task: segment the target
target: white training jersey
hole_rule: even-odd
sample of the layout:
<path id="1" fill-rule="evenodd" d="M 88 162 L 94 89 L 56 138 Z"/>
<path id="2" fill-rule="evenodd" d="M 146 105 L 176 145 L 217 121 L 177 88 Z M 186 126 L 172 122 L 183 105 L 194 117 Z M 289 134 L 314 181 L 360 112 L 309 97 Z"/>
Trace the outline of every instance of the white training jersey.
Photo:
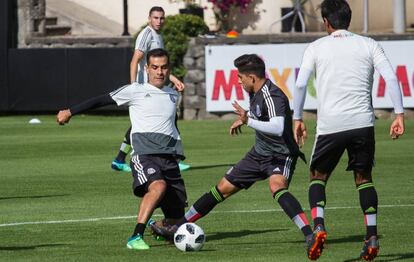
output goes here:
<path id="1" fill-rule="evenodd" d="M 164 48 L 163 41 L 161 35 L 148 25 L 140 32 L 136 40 L 135 50 L 139 50 L 144 53 L 144 57 L 140 61 L 138 65 L 137 76 L 135 81 L 141 84 L 148 82 L 148 78 L 145 70 L 145 66 L 147 62 L 146 57 L 147 52 L 153 49 L 160 48 Z"/>
<path id="2" fill-rule="evenodd" d="M 374 110 L 372 104 L 372 89 L 374 69 L 378 65 L 385 60 L 388 61 L 381 46 L 373 39 L 355 34 L 345 30 L 338 30 L 327 36 L 319 39 L 311 43 L 305 51 L 301 67 L 311 71 L 316 72 L 315 85 L 317 93 L 317 112 L 318 116 L 317 125 L 317 134 L 326 134 L 344 131 L 352 129 L 373 126 L 375 119 Z"/>
<path id="3" fill-rule="evenodd" d="M 111 98 L 116 102 L 118 106 L 125 105 L 129 107 L 129 114 L 132 127 L 131 132 L 131 137 L 132 147 L 135 153 L 140 155 L 145 154 L 171 154 L 183 156 L 183 152 L 181 140 L 178 130 L 175 124 L 177 103 L 178 101 L 178 92 L 170 87 L 166 86 L 160 89 L 148 83 L 143 84 L 134 83 L 124 86 L 110 93 Z"/>

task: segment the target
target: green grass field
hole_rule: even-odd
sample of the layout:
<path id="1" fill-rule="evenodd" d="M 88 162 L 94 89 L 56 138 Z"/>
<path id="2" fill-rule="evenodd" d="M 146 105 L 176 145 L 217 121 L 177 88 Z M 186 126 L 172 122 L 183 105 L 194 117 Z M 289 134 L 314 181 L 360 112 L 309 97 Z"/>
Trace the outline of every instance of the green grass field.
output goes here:
<path id="1" fill-rule="evenodd" d="M 171 245 L 156 241 L 149 235 L 145 235 L 151 250 L 139 252 L 128 250 L 125 246 L 135 224 L 135 217 L 139 201 L 131 192 L 131 174 L 112 171 L 109 164 L 117 152 L 122 137 L 129 123 L 128 117 L 76 116 L 67 127 L 58 126 L 53 116 L 39 116 L 43 124 L 29 125 L 30 116 L 0 117 L 0 261 L 306 261 L 305 249 L 302 235 L 274 201 L 269 192 L 266 181 L 258 183 L 247 191 L 243 191 L 217 206 L 212 213 L 197 222 L 205 231 L 208 240 L 201 252 L 183 253 Z M 414 231 L 414 196 L 413 191 L 414 149 L 413 121 L 406 121 L 406 135 L 396 141 L 391 140 L 388 135 L 390 121 L 378 120 L 376 131 L 376 164 L 374 180 L 379 195 L 380 205 L 378 218 L 381 248 L 377 261 L 414 261 L 414 243 L 412 235 Z M 241 159 L 254 142 L 253 131 L 246 128 L 240 137 L 230 137 L 228 133 L 229 121 L 180 121 L 180 126 L 188 162 L 194 168 L 184 173 L 190 204 L 219 181 L 231 164 Z M 344 171 L 346 160 L 345 156 L 328 184 L 326 218 L 328 237 L 326 249 L 319 261 L 357 261 L 364 233 L 363 219 L 352 175 Z M 307 165 L 299 161 L 290 190 L 299 200 L 309 216 L 307 197 L 308 179 Z M 314 138 L 313 131 L 316 123 L 308 122 L 308 128 L 312 133 L 303 149 L 308 159 Z M 156 210 L 156 216 L 160 218 L 160 212 Z"/>

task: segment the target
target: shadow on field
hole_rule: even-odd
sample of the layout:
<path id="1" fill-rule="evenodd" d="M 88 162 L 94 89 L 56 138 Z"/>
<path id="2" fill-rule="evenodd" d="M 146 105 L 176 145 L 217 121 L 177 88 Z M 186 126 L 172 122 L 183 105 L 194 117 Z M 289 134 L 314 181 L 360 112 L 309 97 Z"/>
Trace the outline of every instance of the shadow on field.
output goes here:
<path id="1" fill-rule="evenodd" d="M 61 194 L 57 195 L 44 195 L 26 196 L 16 196 L 4 197 L 0 197 L 0 201 L 2 200 L 19 199 L 33 199 L 42 198 L 59 197 L 67 196 L 70 194 Z"/>
<path id="2" fill-rule="evenodd" d="M 333 244 L 343 243 L 356 242 L 361 242 L 361 246 L 364 238 L 364 235 L 353 235 L 341 238 L 337 238 L 333 239 L 329 238 L 329 231 L 328 233 L 328 237 L 326 241 L 327 246 L 328 245 Z M 292 241 L 289 243 L 301 243 L 304 241 Z M 381 238 L 381 236 L 378 237 Z"/>
<path id="3" fill-rule="evenodd" d="M 233 163 L 234 164 L 228 163 L 230 164 L 220 164 L 212 165 L 196 166 L 191 166 L 190 171 L 193 170 L 202 169 L 206 169 L 220 167 L 230 167 L 236 165 Z"/>
<path id="4" fill-rule="evenodd" d="M 374 260 L 377 262 L 381 262 L 400 261 L 405 260 L 412 261 L 412 260 L 414 257 L 414 253 L 406 253 L 404 254 L 391 254 L 381 255 L 381 254 Z M 359 258 L 355 258 L 355 259 L 344 260 L 343 262 L 352 262 L 361 261 Z"/>
<path id="5" fill-rule="evenodd" d="M 56 247 L 65 246 L 68 244 L 43 244 L 41 245 L 21 246 L 0 246 L 0 251 L 16 251 L 33 250 L 38 248 L 49 247 Z"/>
<path id="6" fill-rule="evenodd" d="M 271 229 L 267 230 L 245 230 L 234 232 L 220 232 L 213 234 L 210 235 L 210 234 L 206 236 L 207 241 L 211 241 L 224 239 L 229 238 L 237 238 L 249 235 L 260 234 L 272 232 L 287 231 L 287 229 Z"/>
<path id="7" fill-rule="evenodd" d="M 330 243 L 333 244 L 342 243 L 357 242 L 361 242 L 361 246 L 362 245 L 364 237 L 364 235 L 351 235 L 349 236 L 340 238 L 330 239 L 329 240 L 329 235 L 327 241 L 328 246 Z M 381 236 L 378 237 L 381 238 Z"/>

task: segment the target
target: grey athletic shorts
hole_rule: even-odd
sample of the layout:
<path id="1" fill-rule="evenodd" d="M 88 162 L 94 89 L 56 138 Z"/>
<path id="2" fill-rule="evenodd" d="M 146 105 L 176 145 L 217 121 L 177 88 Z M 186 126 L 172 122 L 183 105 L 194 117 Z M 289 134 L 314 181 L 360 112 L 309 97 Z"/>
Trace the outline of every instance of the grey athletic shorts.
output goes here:
<path id="1" fill-rule="evenodd" d="M 284 176 L 290 184 L 294 172 L 298 156 L 280 155 L 263 156 L 257 153 L 253 147 L 246 155 L 243 159 L 239 161 L 236 165 L 228 170 L 225 177 L 230 183 L 240 188 L 247 189 L 257 181 L 266 179 L 274 174 Z"/>
<path id="2" fill-rule="evenodd" d="M 173 155 L 165 154 L 160 154 L 158 155 L 133 155 L 130 163 L 132 171 L 133 181 L 133 185 L 132 185 L 134 194 L 138 197 L 143 197 L 148 190 L 148 186 L 154 181 L 159 180 L 164 180 L 167 184 L 166 192 L 163 198 L 159 204 L 163 211 L 166 210 L 170 210 L 170 212 L 175 212 L 174 209 L 179 209 L 183 216 L 184 209 L 187 205 L 187 197 L 185 185 L 180 173 L 177 160 Z M 167 216 L 164 211 L 164 216 L 171 218 L 171 216 Z M 177 215 L 176 216 L 181 217 Z"/>

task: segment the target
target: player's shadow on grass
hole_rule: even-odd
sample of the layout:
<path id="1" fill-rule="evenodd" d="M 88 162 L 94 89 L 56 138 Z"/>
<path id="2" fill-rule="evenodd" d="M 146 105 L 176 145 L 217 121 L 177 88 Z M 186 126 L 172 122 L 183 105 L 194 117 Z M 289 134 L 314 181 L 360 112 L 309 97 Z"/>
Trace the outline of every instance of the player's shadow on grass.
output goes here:
<path id="1" fill-rule="evenodd" d="M 362 244 L 364 237 L 364 235 L 353 235 L 341 238 L 335 238 L 333 239 L 329 238 L 329 234 L 326 243 L 329 247 L 330 244 L 336 244 L 354 242 L 361 242 Z M 291 242 L 286 242 L 289 243 L 303 243 L 303 241 L 289 241 Z M 382 237 L 380 236 L 379 236 L 380 238 Z"/>
<path id="2" fill-rule="evenodd" d="M 375 260 L 375 262 L 383 262 L 400 261 L 405 260 L 412 261 L 412 260 L 414 257 L 414 253 L 406 253 L 404 254 L 388 254 L 382 255 L 380 254 Z M 358 258 L 353 259 L 345 260 L 342 262 L 353 262 L 362 261 Z"/>
<path id="3" fill-rule="evenodd" d="M 57 195 L 43 195 L 25 196 L 16 196 L 4 197 L 0 197 L 0 201 L 2 200 L 19 199 L 33 199 L 42 198 L 59 197 L 67 196 L 70 194 L 61 194 Z"/>
<path id="4" fill-rule="evenodd" d="M 364 239 L 364 235 L 350 235 L 350 236 L 339 238 L 329 239 L 329 235 L 327 241 L 328 246 L 330 244 L 346 243 L 353 242 L 361 242 L 361 246 L 362 244 Z M 379 237 L 381 237 L 380 235 Z"/>
<path id="5" fill-rule="evenodd" d="M 190 171 L 192 170 L 205 169 L 220 167 L 230 167 L 235 165 L 234 163 L 231 163 L 227 164 L 218 164 L 212 165 L 196 166 L 191 166 Z"/>
<path id="6" fill-rule="evenodd" d="M 212 241 L 225 239 L 230 238 L 237 238 L 249 235 L 261 234 L 266 233 L 273 232 L 286 231 L 289 229 L 270 229 L 266 230 L 245 230 L 233 232 L 218 232 L 214 234 L 210 234 L 206 236 L 207 241 Z"/>
<path id="7" fill-rule="evenodd" d="M 20 246 L 0 246 L 0 251 L 16 251 L 33 250 L 39 248 L 45 248 L 54 247 L 58 247 L 68 245 L 66 244 L 40 244 L 42 245 L 38 245 Z"/>

